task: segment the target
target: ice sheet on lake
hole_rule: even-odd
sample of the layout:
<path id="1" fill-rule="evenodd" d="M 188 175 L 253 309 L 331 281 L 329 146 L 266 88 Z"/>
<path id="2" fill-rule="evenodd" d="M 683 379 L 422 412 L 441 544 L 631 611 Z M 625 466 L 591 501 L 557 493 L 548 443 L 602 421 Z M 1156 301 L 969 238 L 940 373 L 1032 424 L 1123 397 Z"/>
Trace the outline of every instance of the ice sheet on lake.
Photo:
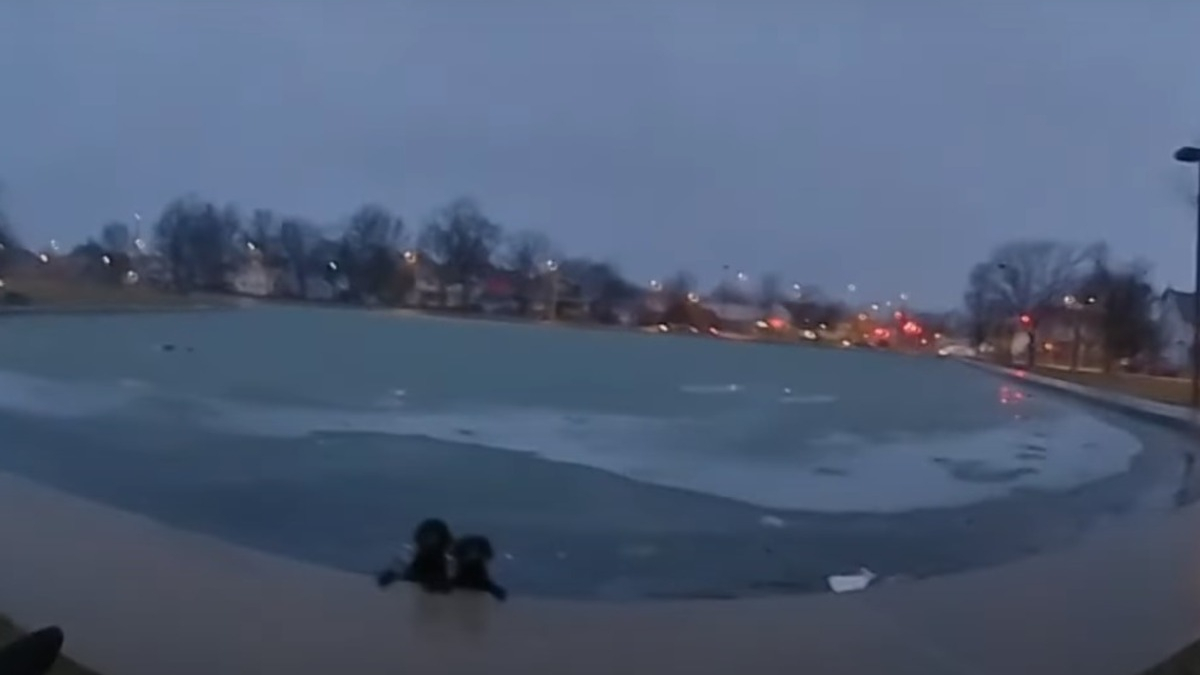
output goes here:
<path id="1" fill-rule="evenodd" d="M 113 412 L 129 404 L 138 397 L 137 386 L 124 383 L 118 386 L 109 387 L 95 384 L 63 382 L 7 371 L 0 371 L 0 409 L 41 416 L 67 418 L 88 417 Z"/>
<path id="2" fill-rule="evenodd" d="M 544 459 L 600 469 L 645 482 L 693 490 L 772 508 L 835 512 L 896 512 L 922 508 L 957 506 L 1005 496 L 1017 489 L 1063 490 L 1126 471 L 1141 447 L 1132 434 L 1067 406 L 1059 416 L 972 433 L 875 441 L 842 432 L 769 460 L 751 459 L 732 451 L 726 456 L 683 452 L 668 439 L 679 439 L 679 422 L 615 415 L 569 414 L 553 411 L 489 409 L 460 414 L 331 412 L 314 410 L 252 408 L 226 409 L 222 422 L 246 433 L 300 437 L 316 431 L 353 431 L 415 436 L 533 454 Z M 702 430 L 693 441 L 703 442 Z"/>
<path id="3" fill-rule="evenodd" d="M 482 452 L 504 450 L 532 454 L 544 459 L 599 469 L 644 482 L 693 490 L 775 509 L 833 512 L 896 512 L 922 508 L 955 506 L 1006 496 L 1016 489 L 1064 490 L 1125 471 L 1141 446 L 1131 434 L 1065 404 L 1054 414 L 977 432 L 871 440 L 841 431 L 818 441 L 795 439 L 796 447 L 748 457 L 736 447 L 705 447 L 726 440 L 712 438 L 711 429 L 688 421 L 527 409 L 490 408 L 434 413 L 403 407 L 345 410 L 254 405 L 226 400 L 195 400 L 201 415 L 182 415 L 184 408 L 155 406 L 156 397 L 166 394 L 149 387 L 61 382 L 0 371 L 0 408 L 49 417 L 108 415 L 129 407 L 148 414 L 171 414 L 172 423 L 201 420 L 236 433 L 302 438 L 316 432 L 371 432 L 471 444 Z M 186 398 L 175 398 L 178 406 L 191 405 Z"/>

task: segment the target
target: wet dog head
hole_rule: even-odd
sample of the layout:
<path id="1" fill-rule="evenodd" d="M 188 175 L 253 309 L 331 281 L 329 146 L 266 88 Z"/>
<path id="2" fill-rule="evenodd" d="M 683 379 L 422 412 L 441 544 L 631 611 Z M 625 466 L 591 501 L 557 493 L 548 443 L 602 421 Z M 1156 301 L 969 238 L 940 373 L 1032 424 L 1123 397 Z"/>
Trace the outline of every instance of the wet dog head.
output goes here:
<path id="1" fill-rule="evenodd" d="M 447 524 L 439 519 L 431 518 L 422 521 L 415 530 L 413 536 L 413 541 L 418 554 L 437 552 L 443 555 L 448 552 L 453 542 L 452 534 Z"/>
<path id="2" fill-rule="evenodd" d="M 455 542 L 453 549 L 453 555 L 459 565 L 487 565 L 495 555 L 489 539 L 483 536 L 475 535 L 467 535 Z"/>
<path id="3" fill-rule="evenodd" d="M 491 579 L 488 566 L 495 554 L 491 542 L 485 537 L 477 535 L 468 535 L 461 538 L 454 543 L 452 554 L 456 562 L 455 574 L 452 582 L 455 587 L 487 592 L 502 600 L 506 598 L 507 592 Z"/>
<path id="4" fill-rule="evenodd" d="M 450 584 L 447 558 L 447 554 L 453 542 L 453 537 L 447 524 L 440 519 L 432 518 L 421 522 L 414 531 L 412 537 L 414 550 L 410 559 L 402 570 L 396 567 L 390 568 L 377 575 L 378 586 L 385 587 L 400 579 L 418 584 L 427 590 L 441 592 L 449 590 Z"/>

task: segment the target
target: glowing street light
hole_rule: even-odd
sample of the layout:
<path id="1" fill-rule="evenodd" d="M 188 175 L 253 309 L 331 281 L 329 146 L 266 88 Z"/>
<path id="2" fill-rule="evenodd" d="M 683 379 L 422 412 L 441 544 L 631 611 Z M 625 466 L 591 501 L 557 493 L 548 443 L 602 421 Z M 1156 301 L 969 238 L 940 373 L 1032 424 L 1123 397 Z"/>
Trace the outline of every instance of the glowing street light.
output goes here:
<path id="1" fill-rule="evenodd" d="M 909 296 L 906 292 L 901 292 L 899 295 L 899 299 L 903 302 L 907 302 L 909 300 Z"/>
<path id="2" fill-rule="evenodd" d="M 553 272 L 557 270 L 559 266 L 557 261 L 551 259 L 545 260 L 545 267 L 547 271 Z"/>
<path id="3" fill-rule="evenodd" d="M 412 250 L 406 250 L 403 252 L 403 256 L 405 263 L 411 265 L 416 263 L 418 259 L 418 255 L 416 251 Z"/>
<path id="4" fill-rule="evenodd" d="M 745 281 L 748 279 L 748 275 L 744 271 L 739 271 L 735 274 L 738 281 Z"/>
<path id="5" fill-rule="evenodd" d="M 851 283 L 847 285 L 847 290 L 851 293 L 855 293 L 858 289 L 856 284 L 852 283 Z"/>
<path id="6" fill-rule="evenodd" d="M 656 279 L 652 279 L 649 283 L 650 289 L 654 291 L 662 291 L 662 283 Z"/>

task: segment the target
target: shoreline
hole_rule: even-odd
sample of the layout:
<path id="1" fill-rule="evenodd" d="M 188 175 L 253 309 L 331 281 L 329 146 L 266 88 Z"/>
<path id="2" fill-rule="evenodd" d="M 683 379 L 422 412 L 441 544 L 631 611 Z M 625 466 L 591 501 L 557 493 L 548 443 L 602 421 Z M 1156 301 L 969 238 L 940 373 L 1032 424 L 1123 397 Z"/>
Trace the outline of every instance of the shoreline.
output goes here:
<path id="1" fill-rule="evenodd" d="M 111 305 L 50 306 L 0 307 L 0 318 L 6 317 L 60 315 L 64 316 L 93 314 L 100 315 L 145 314 L 214 311 L 234 309 L 234 307 L 215 304 L 198 304 L 196 305 L 162 306 L 150 305 Z"/>
<path id="2" fill-rule="evenodd" d="M 192 296 L 175 295 L 165 292 L 153 302 L 106 304 L 38 303 L 22 306 L 0 306 L 0 319 L 6 316 L 75 315 L 112 315 L 248 309 L 257 306 L 364 312 L 411 319 L 479 322 L 536 327 L 609 332 L 650 336 L 715 340 L 720 342 L 795 348 L 814 348 L 875 353 L 911 357 L 934 357 L 934 352 L 910 351 L 886 348 L 845 347 L 835 340 L 809 340 L 798 337 L 765 337 L 732 333 L 715 335 L 674 330 L 663 332 L 656 328 L 657 324 L 646 325 L 605 324 L 600 322 L 513 316 L 439 308 L 358 305 L 333 302 L 209 293 Z M 205 298 L 204 303 L 191 301 L 197 297 Z"/>

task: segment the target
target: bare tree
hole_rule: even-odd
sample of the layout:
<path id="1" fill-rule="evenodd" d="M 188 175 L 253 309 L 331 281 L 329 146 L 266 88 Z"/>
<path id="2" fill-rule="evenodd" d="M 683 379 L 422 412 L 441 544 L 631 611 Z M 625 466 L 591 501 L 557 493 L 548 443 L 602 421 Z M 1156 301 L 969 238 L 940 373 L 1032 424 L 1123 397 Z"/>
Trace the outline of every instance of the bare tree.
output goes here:
<path id="1" fill-rule="evenodd" d="M 445 277 L 442 282 L 466 285 L 476 282 L 490 267 L 493 255 L 501 239 L 502 228 L 486 216 L 475 201 L 461 197 L 441 209 L 424 227 L 419 240 L 423 253 L 442 266 Z"/>
<path id="2" fill-rule="evenodd" d="M 109 254 L 128 253 L 133 243 L 133 238 L 131 230 L 127 224 L 115 221 L 103 226 L 100 233 L 100 243 Z"/>
<path id="3" fill-rule="evenodd" d="M 1035 354 L 1037 312 L 1058 303 L 1077 286 L 1081 278 L 1099 261 L 1106 259 L 1108 250 L 1102 243 L 1080 246 L 1048 240 L 1024 240 L 1004 244 L 994 250 L 988 259 L 976 265 L 970 272 L 964 302 L 974 325 L 972 332 L 981 340 L 992 334 L 1010 331 L 1021 314 L 1028 314 L 1033 319 L 1027 328 L 1031 334 L 1029 357 L 1031 365 Z"/>
<path id="4" fill-rule="evenodd" d="M 515 275 L 517 310 L 522 314 L 527 313 L 541 286 L 540 280 L 548 264 L 555 256 L 551 242 L 546 235 L 533 231 L 523 231 L 512 234 L 506 243 L 504 254 L 504 263 Z"/>
<path id="5" fill-rule="evenodd" d="M 264 258 L 269 261 L 279 260 L 294 282 L 294 292 L 306 300 L 309 296 L 309 279 L 313 266 L 313 252 L 316 235 L 316 227 L 301 218 L 287 217 L 280 220 L 277 244 L 274 237 L 267 237 Z M 258 213 L 259 222 L 251 226 L 256 230 L 274 225 L 270 223 L 265 222 L 268 214 Z"/>
<path id="6" fill-rule="evenodd" d="M 164 255 L 173 284 L 177 290 L 185 291 L 197 287 L 209 290 L 226 290 L 229 274 L 238 261 L 241 221 L 237 210 L 232 206 L 221 207 L 194 197 L 175 199 L 166 208 L 155 225 L 155 237 L 157 245 Z"/>
<path id="7" fill-rule="evenodd" d="M 1115 267 L 1100 261 L 1082 282 L 1077 293 L 1078 298 L 1085 299 L 1082 307 L 1090 307 L 1100 330 L 1104 358 L 1103 362 L 1105 371 L 1110 370 L 1114 362 L 1127 359 L 1132 360 L 1154 353 L 1159 346 L 1160 336 L 1153 314 L 1157 293 L 1149 279 L 1150 268 L 1141 262 L 1124 267 Z"/>
<path id="8" fill-rule="evenodd" d="M 767 273 L 761 278 L 759 287 L 758 300 L 760 304 L 763 308 L 769 308 L 783 302 L 786 298 L 784 295 L 782 277 L 776 273 Z"/>
<path id="9" fill-rule="evenodd" d="M 3 184 L 0 184 L 0 274 L 6 273 L 12 260 L 17 256 L 17 252 L 22 246 L 17 236 L 12 222 L 9 218 L 3 202 Z"/>
<path id="10" fill-rule="evenodd" d="M 382 206 L 372 204 L 363 206 L 351 216 L 343 238 L 342 257 L 352 290 L 360 296 L 380 298 L 388 294 L 398 275 L 397 249 L 403 238 L 403 221 Z"/>
<path id="11" fill-rule="evenodd" d="M 712 300 L 725 304 L 744 304 L 750 302 L 750 296 L 739 284 L 727 280 L 723 280 L 715 286 L 709 294 Z"/>
<path id="12" fill-rule="evenodd" d="M 662 287 L 665 294 L 671 302 L 687 299 L 688 295 L 694 292 L 696 285 L 695 277 L 690 272 L 684 271 L 679 271 L 673 275 L 664 282 Z"/>

